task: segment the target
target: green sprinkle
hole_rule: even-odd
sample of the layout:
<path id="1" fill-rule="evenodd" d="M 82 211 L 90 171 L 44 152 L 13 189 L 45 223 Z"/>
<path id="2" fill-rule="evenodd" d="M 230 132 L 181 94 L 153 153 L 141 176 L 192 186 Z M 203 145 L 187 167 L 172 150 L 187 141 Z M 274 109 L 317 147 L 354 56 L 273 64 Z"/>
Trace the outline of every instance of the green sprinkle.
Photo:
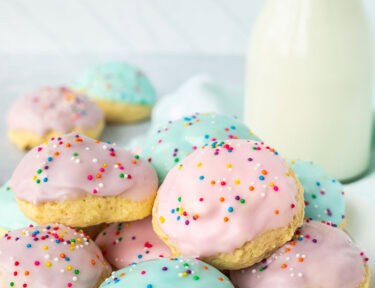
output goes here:
<path id="1" fill-rule="evenodd" d="M 124 174 L 122 173 L 118 176 L 120 176 L 120 178 L 124 178 Z"/>
<path id="2" fill-rule="evenodd" d="M 245 202 L 244 198 L 243 200 L 242 198 L 240 201 L 241 204 L 244 204 Z"/>
<path id="3" fill-rule="evenodd" d="M 38 169 L 37 172 L 39 174 L 41 174 L 42 170 L 43 169 Z"/>
<path id="4" fill-rule="evenodd" d="M 199 280 L 199 276 L 194 276 L 193 279 L 195 280 Z"/>

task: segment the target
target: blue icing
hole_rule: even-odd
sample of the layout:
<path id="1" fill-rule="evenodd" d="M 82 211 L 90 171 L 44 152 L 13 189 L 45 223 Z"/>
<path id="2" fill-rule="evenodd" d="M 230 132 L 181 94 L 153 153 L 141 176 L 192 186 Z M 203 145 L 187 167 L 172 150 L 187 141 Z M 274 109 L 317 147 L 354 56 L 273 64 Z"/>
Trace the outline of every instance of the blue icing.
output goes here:
<path id="1" fill-rule="evenodd" d="M 170 121 L 162 128 L 151 133 L 146 140 L 142 150 L 142 157 L 150 162 L 156 170 L 159 178 L 159 182 L 162 182 L 170 169 L 196 149 L 201 146 L 214 145 L 221 141 L 227 140 L 236 137 L 240 139 L 260 140 L 245 125 L 236 118 L 213 113 L 207 113 L 201 114 L 197 113 L 192 116 L 182 118 L 176 121 Z"/>
<path id="2" fill-rule="evenodd" d="M 329 176 L 322 168 L 307 161 L 297 161 L 292 163 L 292 167 L 301 183 L 304 189 L 305 207 L 305 216 L 314 220 L 331 222 L 336 225 L 339 225 L 343 220 L 345 212 L 345 199 L 343 189 L 343 185 L 338 181 Z"/>
<path id="3" fill-rule="evenodd" d="M 156 93 L 153 86 L 145 74 L 138 68 L 126 63 L 118 62 L 111 62 L 108 63 L 97 65 L 87 68 L 76 81 L 73 86 L 74 89 L 85 93 L 94 98 L 116 102 L 128 103 L 151 106 L 156 102 Z"/>
<path id="4" fill-rule="evenodd" d="M 100 288 L 110 287 L 123 288 L 177 288 L 207 288 L 211 287 L 220 288 L 233 288 L 233 285 L 226 276 L 214 267 L 199 260 L 192 258 L 180 257 L 182 258 L 161 258 L 154 260 L 142 262 L 125 268 L 113 273 L 107 280 L 103 282 Z"/>
<path id="5" fill-rule="evenodd" d="M 30 224 L 37 225 L 23 215 L 19 208 L 15 199 L 14 193 L 9 188 L 8 184 L 6 184 L 0 188 L 0 227 L 6 230 L 14 230 L 23 228 L 29 226 Z"/>

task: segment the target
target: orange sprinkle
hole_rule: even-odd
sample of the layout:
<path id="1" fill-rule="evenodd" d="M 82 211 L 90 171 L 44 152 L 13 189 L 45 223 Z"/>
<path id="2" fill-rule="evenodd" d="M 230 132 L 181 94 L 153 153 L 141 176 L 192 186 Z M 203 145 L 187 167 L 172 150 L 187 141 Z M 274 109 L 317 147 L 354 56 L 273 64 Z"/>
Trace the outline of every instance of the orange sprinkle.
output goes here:
<path id="1" fill-rule="evenodd" d="M 267 170 L 262 170 L 262 174 L 265 175 L 269 174 L 268 173 Z"/>
<path id="2" fill-rule="evenodd" d="M 303 262 L 305 260 L 301 257 L 297 260 L 299 260 L 299 262 Z"/>
<path id="3" fill-rule="evenodd" d="M 224 202 L 225 200 L 225 198 L 224 197 L 220 197 L 219 201 L 220 199 L 220 202 Z"/>
<path id="4" fill-rule="evenodd" d="M 55 152 L 54 154 L 55 156 L 59 156 L 61 154 L 59 152 Z"/>
<path id="5" fill-rule="evenodd" d="M 219 282 L 220 281 L 223 281 L 223 278 L 222 277 L 218 277 Z"/>
<path id="6" fill-rule="evenodd" d="M 97 178 L 101 178 L 101 174 L 99 173 L 97 174 L 96 175 Z"/>
<path id="7" fill-rule="evenodd" d="M 211 183 L 212 185 L 216 184 L 216 181 L 212 180 Z"/>
<path id="8" fill-rule="evenodd" d="M 138 162 L 135 160 L 133 160 L 132 163 L 135 164 Z"/>
<path id="9" fill-rule="evenodd" d="M 120 276 L 120 277 L 124 277 L 125 275 L 125 273 L 121 273 Z"/>
<path id="10" fill-rule="evenodd" d="M 29 274 L 29 271 L 25 271 L 24 274 L 25 276 L 29 276 L 30 272 Z"/>
<path id="11" fill-rule="evenodd" d="M 295 241 L 291 241 L 290 244 L 290 245 L 294 246 L 295 245 Z"/>
<path id="12" fill-rule="evenodd" d="M 60 258 L 65 258 L 67 256 L 63 253 L 61 253 L 60 256 Z"/>
<path id="13" fill-rule="evenodd" d="M 253 185 L 252 187 L 251 185 L 249 188 L 250 191 L 253 191 L 254 189 Z"/>
<path id="14" fill-rule="evenodd" d="M 290 248 L 286 248 L 285 251 L 286 252 L 290 252 L 292 250 Z"/>
<path id="15" fill-rule="evenodd" d="M 209 268 L 206 266 L 206 265 L 202 267 L 207 270 Z M 173 259 L 172 257 L 171 259 Z"/>
<path id="16" fill-rule="evenodd" d="M 229 220 L 229 218 L 228 217 L 224 217 L 224 222 L 228 222 Z"/>
<path id="17" fill-rule="evenodd" d="M 275 214 L 278 215 L 279 214 L 279 210 L 275 210 Z"/>
<path id="18" fill-rule="evenodd" d="M 281 267 L 283 269 L 287 268 L 287 265 L 286 264 L 282 264 Z"/>
<path id="19" fill-rule="evenodd" d="M 71 147 L 71 144 L 70 143 L 66 143 L 66 147 Z"/>
<path id="20" fill-rule="evenodd" d="M 98 140 L 94 141 L 97 143 L 100 143 L 100 141 Z"/>
<path id="21" fill-rule="evenodd" d="M 95 265 L 96 263 L 97 262 L 93 259 L 91 262 L 92 265 Z"/>

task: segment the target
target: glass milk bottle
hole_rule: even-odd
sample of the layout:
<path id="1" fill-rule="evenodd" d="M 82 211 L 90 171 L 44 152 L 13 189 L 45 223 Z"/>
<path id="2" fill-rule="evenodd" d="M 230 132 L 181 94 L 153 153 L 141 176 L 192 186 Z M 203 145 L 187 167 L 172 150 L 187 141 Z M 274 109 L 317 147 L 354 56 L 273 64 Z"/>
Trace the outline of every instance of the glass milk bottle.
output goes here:
<path id="1" fill-rule="evenodd" d="M 332 175 L 341 180 L 348 180 L 358 176 L 366 170 L 369 162 L 372 110 L 372 41 L 370 25 L 361 0 L 267 0 L 254 26 L 247 53 L 246 76 L 245 120 L 252 130 L 267 143 L 275 147 L 285 158 L 310 160 L 322 166 Z"/>

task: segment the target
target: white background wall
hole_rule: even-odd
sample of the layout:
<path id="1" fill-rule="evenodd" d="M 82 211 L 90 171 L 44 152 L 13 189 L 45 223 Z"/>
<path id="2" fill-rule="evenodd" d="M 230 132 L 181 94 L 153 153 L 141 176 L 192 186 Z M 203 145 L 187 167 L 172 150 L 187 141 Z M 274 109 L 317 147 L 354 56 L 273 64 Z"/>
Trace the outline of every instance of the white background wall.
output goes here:
<path id="1" fill-rule="evenodd" d="M 239 54 L 244 52 L 251 25 L 264 0 L 86 0 L 0 0 L 0 52 L 16 54 L 21 53 L 34 53 L 41 52 L 69 54 L 92 53 L 139 53 L 158 54 L 181 53 Z M 375 0 L 364 0 L 375 28 Z"/>

